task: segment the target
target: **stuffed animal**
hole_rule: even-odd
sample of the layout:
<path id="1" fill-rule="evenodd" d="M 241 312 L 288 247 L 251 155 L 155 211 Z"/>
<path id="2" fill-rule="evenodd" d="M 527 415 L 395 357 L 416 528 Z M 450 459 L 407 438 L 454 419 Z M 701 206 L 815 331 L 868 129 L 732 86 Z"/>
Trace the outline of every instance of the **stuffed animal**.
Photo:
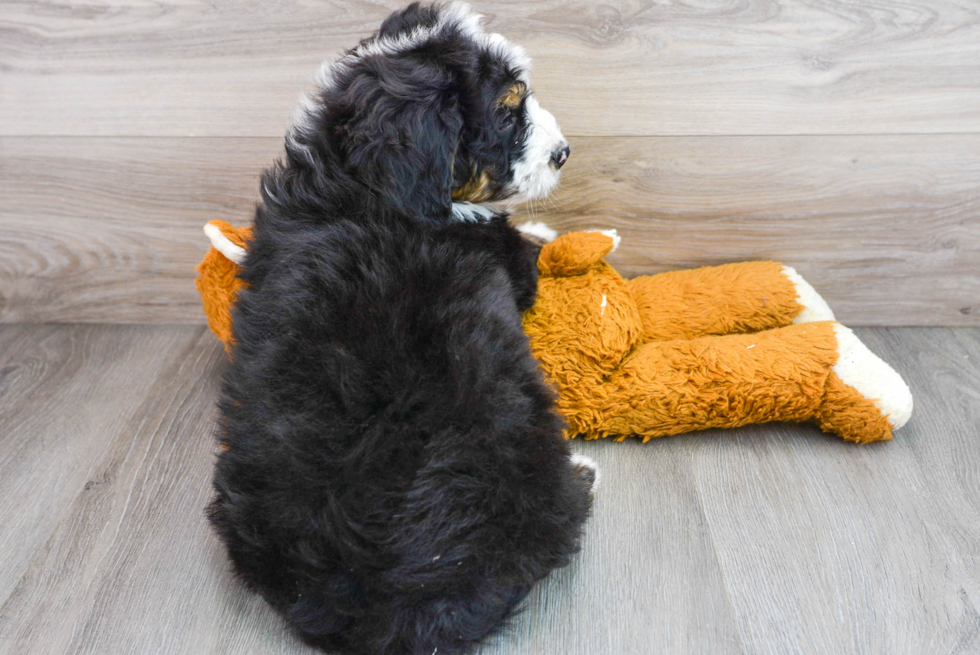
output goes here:
<path id="1" fill-rule="evenodd" d="M 912 395 L 900 375 L 868 349 L 847 327 L 835 322 L 827 304 L 793 269 L 774 262 L 750 262 L 672 272 L 624 280 L 602 258 L 619 244 L 615 233 L 566 233 L 543 247 L 537 264 L 540 272 L 537 301 L 523 318 L 533 352 L 559 392 L 558 406 L 569 424 L 568 433 L 589 438 L 638 436 L 645 439 L 704 429 L 777 421 L 814 421 L 824 430 L 856 442 L 885 440 L 910 418 Z"/>
<path id="2" fill-rule="evenodd" d="M 775 421 L 813 421 L 824 430 L 858 443 L 890 439 L 893 430 L 904 425 L 912 413 L 912 395 L 901 377 L 845 327 L 835 321 L 827 303 L 793 269 L 774 262 L 749 262 L 624 279 L 602 258 L 620 243 L 614 231 L 567 233 L 544 245 L 540 253 L 538 297 L 523 319 L 533 352 L 558 394 L 558 407 L 568 423 L 566 437 L 602 438 L 657 437 L 693 431 Z M 215 220 L 204 228 L 213 246 L 198 269 L 198 285 L 210 326 L 231 354 L 232 332 L 231 304 L 242 283 L 234 276 L 251 232 Z"/>
<path id="3" fill-rule="evenodd" d="M 240 289 L 245 285 L 237 276 L 239 265 L 245 256 L 247 242 L 251 236 L 251 227 L 235 228 L 225 221 L 215 220 L 205 225 L 204 231 L 211 243 L 211 247 L 197 268 L 196 286 L 201 296 L 206 317 L 210 328 L 223 344 L 227 353 L 231 355 L 233 342 L 232 319 L 231 308 Z"/>

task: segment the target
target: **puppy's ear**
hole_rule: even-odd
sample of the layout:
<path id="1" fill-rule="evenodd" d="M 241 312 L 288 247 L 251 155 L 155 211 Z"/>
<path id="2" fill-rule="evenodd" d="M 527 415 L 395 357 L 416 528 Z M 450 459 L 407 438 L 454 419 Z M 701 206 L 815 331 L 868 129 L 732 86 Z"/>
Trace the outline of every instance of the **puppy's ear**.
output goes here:
<path id="1" fill-rule="evenodd" d="M 599 263 L 604 256 L 616 249 L 621 239 L 614 230 L 565 233 L 543 246 L 538 259 L 538 270 L 541 275 L 547 277 L 570 277 L 582 274 Z"/>
<path id="2" fill-rule="evenodd" d="M 437 72 L 421 66 L 407 71 L 406 61 L 395 61 L 391 67 L 380 65 L 369 75 L 361 76 L 351 90 L 354 94 L 351 116 L 338 129 L 346 151 L 346 161 L 358 178 L 394 207 L 421 220 L 442 222 L 451 218 L 453 175 L 453 164 L 463 121 L 450 83 Z"/>

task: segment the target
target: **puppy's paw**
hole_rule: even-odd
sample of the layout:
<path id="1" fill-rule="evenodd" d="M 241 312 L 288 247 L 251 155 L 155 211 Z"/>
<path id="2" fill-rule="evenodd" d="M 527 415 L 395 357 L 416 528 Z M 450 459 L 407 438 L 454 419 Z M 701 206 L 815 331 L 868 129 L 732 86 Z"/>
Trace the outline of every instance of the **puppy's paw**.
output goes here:
<path id="1" fill-rule="evenodd" d="M 573 453 L 570 459 L 575 469 L 578 476 L 589 484 L 592 490 L 595 491 L 600 483 L 601 477 L 600 470 L 596 462 L 591 458 L 580 453 Z"/>
<path id="2" fill-rule="evenodd" d="M 518 230 L 533 242 L 542 244 L 551 242 L 558 236 L 557 232 L 542 222 L 528 222 L 521 225 L 517 226 Z"/>

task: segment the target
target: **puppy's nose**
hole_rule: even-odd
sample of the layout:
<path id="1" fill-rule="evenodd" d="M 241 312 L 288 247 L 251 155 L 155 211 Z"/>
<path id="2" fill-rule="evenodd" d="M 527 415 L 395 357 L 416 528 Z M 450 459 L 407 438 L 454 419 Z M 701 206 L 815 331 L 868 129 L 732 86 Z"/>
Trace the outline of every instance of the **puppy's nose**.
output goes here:
<path id="1" fill-rule="evenodd" d="M 552 151 L 551 161 L 559 170 L 567 160 L 570 154 L 570 146 L 567 143 Z"/>

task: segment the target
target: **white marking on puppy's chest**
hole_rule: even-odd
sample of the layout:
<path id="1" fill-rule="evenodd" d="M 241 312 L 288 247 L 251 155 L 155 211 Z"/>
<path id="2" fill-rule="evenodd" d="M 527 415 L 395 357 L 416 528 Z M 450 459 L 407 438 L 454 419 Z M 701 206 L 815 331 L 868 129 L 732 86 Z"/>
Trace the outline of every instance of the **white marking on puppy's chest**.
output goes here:
<path id="1" fill-rule="evenodd" d="M 479 222 L 484 222 L 489 220 L 493 217 L 494 213 L 492 209 L 484 205 L 467 202 L 454 202 L 452 205 L 452 213 L 453 219 L 458 221 Z"/>

